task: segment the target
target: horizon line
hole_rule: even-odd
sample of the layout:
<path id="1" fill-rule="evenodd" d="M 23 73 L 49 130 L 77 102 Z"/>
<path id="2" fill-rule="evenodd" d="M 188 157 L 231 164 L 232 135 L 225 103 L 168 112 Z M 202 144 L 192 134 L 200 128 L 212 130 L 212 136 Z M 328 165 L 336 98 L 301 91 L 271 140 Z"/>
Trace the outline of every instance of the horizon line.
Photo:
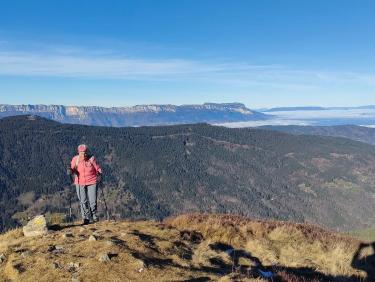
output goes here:
<path id="1" fill-rule="evenodd" d="M 375 104 L 365 104 L 354 106 L 353 105 L 349 106 L 342 105 L 338 106 L 309 105 L 284 106 L 255 107 L 257 108 L 247 106 L 245 103 L 241 102 L 206 102 L 202 103 L 180 104 L 169 104 L 171 103 L 163 104 L 157 104 L 153 103 L 147 104 L 138 104 L 123 106 L 112 106 L 90 105 L 77 105 L 55 104 L 28 103 L 22 104 L 10 104 L 8 103 L 4 104 L 0 104 L 0 106 L 44 106 L 51 107 L 49 106 L 68 107 L 75 107 L 98 108 L 131 108 L 145 106 L 176 106 L 174 107 L 191 106 L 216 105 L 236 105 L 234 104 L 242 105 L 249 109 L 258 110 L 267 110 L 281 108 L 312 108 L 331 109 L 350 108 L 375 107 Z"/>

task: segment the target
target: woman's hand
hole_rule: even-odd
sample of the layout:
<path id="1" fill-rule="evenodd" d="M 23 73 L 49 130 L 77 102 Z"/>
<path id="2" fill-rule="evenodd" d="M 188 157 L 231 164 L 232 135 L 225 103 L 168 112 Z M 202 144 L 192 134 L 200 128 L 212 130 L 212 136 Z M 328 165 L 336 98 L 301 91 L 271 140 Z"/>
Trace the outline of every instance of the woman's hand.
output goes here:
<path id="1" fill-rule="evenodd" d="M 102 180 L 102 173 L 98 173 L 97 176 L 97 183 L 100 183 Z"/>

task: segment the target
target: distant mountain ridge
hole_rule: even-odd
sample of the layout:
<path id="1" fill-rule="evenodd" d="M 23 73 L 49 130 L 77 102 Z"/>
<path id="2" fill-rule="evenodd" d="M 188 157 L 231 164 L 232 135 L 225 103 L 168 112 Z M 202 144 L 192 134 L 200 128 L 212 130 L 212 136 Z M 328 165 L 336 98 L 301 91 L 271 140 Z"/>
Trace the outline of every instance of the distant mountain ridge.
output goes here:
<path id="1" fill-rule="evenodd" d="M 138 105 L 130 107 L 110 107 L 110 108 L 95 106 L 74 106 L 52 105 L 0 105 L 0 118 L 8 116 L 23 115 L 30 114 L 37 115 L 63 123 L 123 127 L 124 126 L 163 125 L 207 122 L 208 123 L 229 122 L 267 119 L 267 115 L 248 109 L 244 104 L 238 103 L 205 103 L 201 105 L 183 105 L 179 106 L 173 105 Z"/>

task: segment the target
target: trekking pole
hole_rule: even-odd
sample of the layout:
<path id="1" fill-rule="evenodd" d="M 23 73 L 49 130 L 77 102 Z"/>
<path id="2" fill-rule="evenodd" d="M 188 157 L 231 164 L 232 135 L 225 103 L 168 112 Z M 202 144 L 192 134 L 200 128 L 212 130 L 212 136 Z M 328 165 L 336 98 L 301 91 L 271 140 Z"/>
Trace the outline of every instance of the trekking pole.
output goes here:
<path id="1" fill-rule="evenodd" d="M 68 192 L 69 202 L 69 221 L 71 224 L 72 220 L 72 204 L 71 197 L 72 199 L 71 195 L 71 191 L 70 188 Z M 70 183 L 71 185 L 74 184 L 74 180 L 72 174 L 70 174 Z M 70 169 L 70 165 L 69 168 L 67 169 Z"/>
<path id="2" fill-rule="evenodd" d="M 103 189 L 104 184 L 103 186 L 102 178 L 101 180 L 100 178 L 99 184 L 99 188 L 101 191 L 102 198 L 105 206 L 106 216 L 107 221 L 109 221 L 110 216 L 109 215 L 108 207 L 107 206 L 105 197 Z"/>
<path id="3" fill-rule="evenodd" d="M 72 223 L 72 210 L 71 203 L 72 205 L 71 196 L 71 192 L 70 188 L 71 188 L 70 186 L 68 191 L 69 205 L 69 213 L 68 222 Z M 72 172 L 69 164 L 66 171 L 69 176 L 70 181 L 69 185 L 71 186 L 74 182 L 73 175 L 72 177 Z M 63 167 L 65 167 L 65 165 L 64 161 L 62 157 L 62 154 L 60 154 L 60 160 L 61 162 Z"/>

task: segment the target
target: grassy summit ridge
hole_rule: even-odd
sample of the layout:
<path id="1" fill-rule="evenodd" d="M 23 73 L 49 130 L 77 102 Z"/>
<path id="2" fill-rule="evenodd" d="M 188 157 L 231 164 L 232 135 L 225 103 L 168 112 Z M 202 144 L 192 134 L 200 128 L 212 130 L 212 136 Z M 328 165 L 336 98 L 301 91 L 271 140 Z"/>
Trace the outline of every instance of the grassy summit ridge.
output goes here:
<path id="1" fill-rule="evenodd" d="M 25 238 L 19 228 L 0 236 L 0 253 L 4 254 L 6 259 L 0 264 L 0 281 L 68 281 L 72 279 L 76 281 L 270 281 L 260 275 L 260 271 L 272 271 L 274 281 L 358 281 L 359 277 L 365 277 L 366 273 L 351 267 L 351 260 L 359 244 L 357 240 L 338 233 L 329 232 L 315 226 L 274 221 L 260 221 L 236 216 L 224 215 L 192 214 L 169 218 L 163 222 L 149 221 L 105 221 L 83 227 L 79 226 L 62 226 L 55 231 L 42 237 Z M 93 234 L 97 240 L 89 239 Z M 108 255 L 108 259 L 103 259 L 103 255 Z"/>

